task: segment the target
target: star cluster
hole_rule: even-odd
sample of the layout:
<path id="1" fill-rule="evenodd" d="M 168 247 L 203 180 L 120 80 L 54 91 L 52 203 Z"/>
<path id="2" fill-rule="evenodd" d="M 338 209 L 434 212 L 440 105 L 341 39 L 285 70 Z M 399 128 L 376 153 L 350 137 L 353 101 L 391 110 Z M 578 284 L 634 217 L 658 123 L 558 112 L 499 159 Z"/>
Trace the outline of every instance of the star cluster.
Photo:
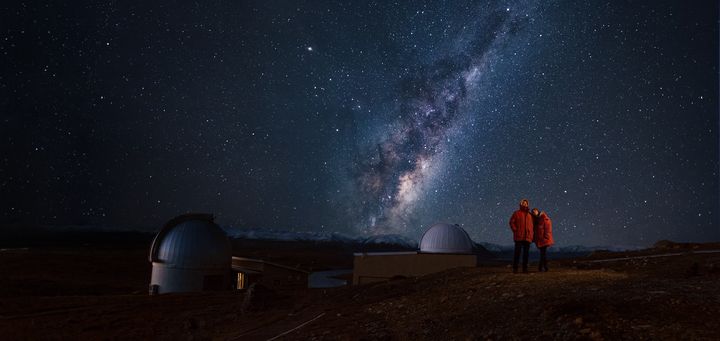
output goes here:
<path id="1" fill-rule="evenodd" d="M 460 223 L 476 241 L 509 244 L 508 218 L 523 197 L 553 217 L 557 243 L 595 245 L 646 245 L 660 239 L 704 241 L 720 239 L 718 187 L 718 3 L 708 1 L 690 6 L 680 1 L 604 4 L 567 1 L 297 1 L 246 1 L 234 3 L 167 3 L 125 2 L 0 4 L 0 112 L 0 222 L 5 224 L 92 225 L 126 228 L 153 227 L 184 211 L 215 212 L 220 223 L 240 227 L 341 232 L 356 235 L 398 233 L 415 238 L 434 222 Z"/>

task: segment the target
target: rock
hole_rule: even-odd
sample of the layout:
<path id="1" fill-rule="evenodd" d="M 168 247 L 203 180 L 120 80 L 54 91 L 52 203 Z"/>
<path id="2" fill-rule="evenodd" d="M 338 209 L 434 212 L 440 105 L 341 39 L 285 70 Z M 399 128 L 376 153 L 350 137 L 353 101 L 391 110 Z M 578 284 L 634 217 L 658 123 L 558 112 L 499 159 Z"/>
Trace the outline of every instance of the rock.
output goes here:
<path id="1" fill-rule="evenodd" d="M 688 277 L 699 276 L 700 274 L 700 268 L 698 263 L 696 262 L 695 262 L 689 267 L 691 268 L 687 269 L 685 275 Z"/>
<path id="2" fill-rule="evenodd" d="M 669 240 L 660 240 L 653 245 L 654 248 L 659 249 L 666 249 L 671 248 L 677 244 Z"/>
<path id="3" fill-rule="evenodd" d="M 707 266 L 707 268 L 709 273 L 720 273 L 720 264 L 714 263 L 713 263 Z"/>

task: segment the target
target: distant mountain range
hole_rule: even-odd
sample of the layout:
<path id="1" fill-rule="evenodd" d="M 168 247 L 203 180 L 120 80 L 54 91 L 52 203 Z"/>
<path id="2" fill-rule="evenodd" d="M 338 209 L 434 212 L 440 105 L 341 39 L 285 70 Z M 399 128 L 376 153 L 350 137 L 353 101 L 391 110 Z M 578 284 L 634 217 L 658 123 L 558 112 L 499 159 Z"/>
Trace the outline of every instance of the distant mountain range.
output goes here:
<path id="1" fill-rule="evenodd" d="M 263 229 L 240 229 L 229 227 L 223 227 L 230 237 L 237 238 L 263 240 L 288 241 L 303 241 L 334 242 L 363 244 L 381 244 L 402 246 L 404 248 L 417 248 L 417 242 L 407 237 L 393 234 L 385 235 L 379 235 L 367 237 L 352 237 L 345 234 L 333 232 L 295 231 L 282 231 Z"/>
<path id="2" fill-rule="evenodd" d="M 307 241 L 330 242 L 356 243 L 363 244 L 378 244 L 397 245 L 406 248 L 418 248 L 418 242 L 410 238 L 403 236 L 394 234 L 386 235 L 379 235 L 367 237 L 352 237 L 344 234 L 333 232 L 291 231 L 282 231 L 263 229 L 241 229 L 229 227 L 223 227 L 230 236 L 236 238 L 267 240 L 290 241 Z M 588 253 L 593 251 L 602 250 L 614 252 L 643 249 L 645 247 L 637 246 L 620 245 L 610 246 L 595 246 L 567 245 L 550 247 L 547 252 L 568 253 Z M 475 243 L 491 252 L 497 253 L 512 252 L 515 245 L 502 245 L 484 242 Z M 533 246 L 530 250 L 537 250 Z"/>

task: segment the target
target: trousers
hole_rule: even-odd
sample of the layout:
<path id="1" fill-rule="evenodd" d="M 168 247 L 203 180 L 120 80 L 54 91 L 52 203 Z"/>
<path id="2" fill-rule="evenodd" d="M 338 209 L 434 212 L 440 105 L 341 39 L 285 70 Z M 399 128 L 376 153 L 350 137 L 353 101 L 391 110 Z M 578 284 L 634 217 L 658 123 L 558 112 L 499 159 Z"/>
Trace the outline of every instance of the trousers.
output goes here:
<path id="1" fill-rule="evenodd" d="M 513 262 L 513 272 L 517 272 L 520 254 L 522 251 L 522 258 L 523 256 L 522 263 L 523 271 L 527 271 L 528 259 L 528 254 L 529 250 L 530 242 L 524 241 L 515 241 L 514 255 Z"/>
<path id="2" fill-rule="evenodd" d="M 539 248 L 540 254 L 540 259 L 538 267 L 540 272 L 546 272 L 548 271 L 547 260 L 547 246 L 545 246 Z"/>

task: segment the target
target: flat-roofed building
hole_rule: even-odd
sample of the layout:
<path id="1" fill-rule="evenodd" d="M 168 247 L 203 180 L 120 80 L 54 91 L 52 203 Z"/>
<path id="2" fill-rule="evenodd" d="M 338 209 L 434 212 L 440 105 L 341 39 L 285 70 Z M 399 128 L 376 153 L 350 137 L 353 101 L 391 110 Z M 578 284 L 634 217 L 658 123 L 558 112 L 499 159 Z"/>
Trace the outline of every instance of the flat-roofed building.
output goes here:
<path id="1" fill-rule="evenodd" d="M 473 243 L 468 234 L 459 225 L 443 224 L 436 224 L 425 232 L 420 242 L 420 250 L 407 252 L 366 252 L 354 254 L 353 277 L 353 284 L 362 284 L 388 280 L 395 278 L 414 277 L 459 267 L 477 267 L 477 256 L 473 251 Z"/>

